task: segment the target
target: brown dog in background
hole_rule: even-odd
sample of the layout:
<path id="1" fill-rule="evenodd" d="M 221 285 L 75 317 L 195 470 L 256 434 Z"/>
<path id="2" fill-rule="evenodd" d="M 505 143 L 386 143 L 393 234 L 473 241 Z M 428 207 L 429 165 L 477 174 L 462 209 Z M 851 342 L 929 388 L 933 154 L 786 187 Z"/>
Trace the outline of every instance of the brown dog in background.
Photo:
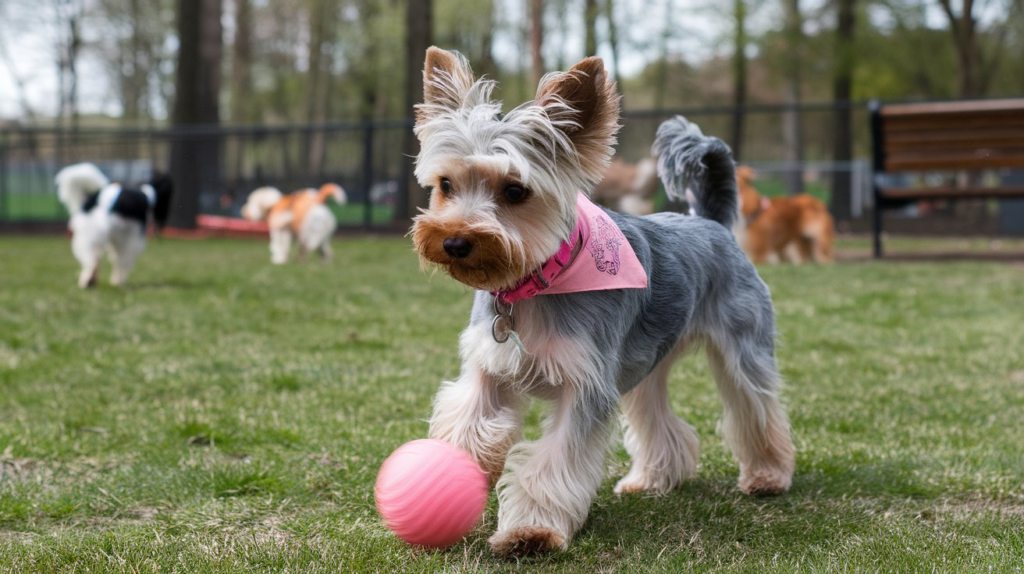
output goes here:
<path id="1" fill-rule="evenodd" d="M 745 232 L 737 235 L 741 238 L 741 244 L 750 259 L 756 264 L 784 261 L 799 264 L 810 260 L 819 263 L 831 263 L 834 259 L 834 221 L 823 202 L 807 194 L 802 194 L 790 197 L 765 198 L 752 185 L 757 173 L 748 166 L 740 165 L 736 170 L 743 218 L 746 222 Z"/>

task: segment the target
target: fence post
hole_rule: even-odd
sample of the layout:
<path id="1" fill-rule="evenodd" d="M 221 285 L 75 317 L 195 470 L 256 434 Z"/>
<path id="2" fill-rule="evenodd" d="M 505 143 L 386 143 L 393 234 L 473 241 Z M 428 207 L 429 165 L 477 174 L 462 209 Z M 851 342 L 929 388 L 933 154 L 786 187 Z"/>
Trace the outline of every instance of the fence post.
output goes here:
<path id="1" fill-rule="evenodd" d="M 373 147 L 374 129 L 372 120 L 365 123 L 364 142 L 363 174 L 364 198 L 364 228 L 368 231 L 372 226 L 372 209 L 371 190 L 373 181 Z"/>
<path id="2" fill-rule="evenodd" d="M 873 198 L 874 202 L 872 219 L 873 251 L 873 257 L 880 260 L 883 256 L 883 250 L 881 237 L 883 225 L 883 211 L 885 207 L 885 202 L 880 191 L 881 175 L 884 170 L 885 152 L 883 148 L 884 142 L 882 138 L 883 121 L 881 114 L 881 101 L 873 100 L 868 104 L 871 116 L 871 132 L 873 148 L 872 184 Z"/>

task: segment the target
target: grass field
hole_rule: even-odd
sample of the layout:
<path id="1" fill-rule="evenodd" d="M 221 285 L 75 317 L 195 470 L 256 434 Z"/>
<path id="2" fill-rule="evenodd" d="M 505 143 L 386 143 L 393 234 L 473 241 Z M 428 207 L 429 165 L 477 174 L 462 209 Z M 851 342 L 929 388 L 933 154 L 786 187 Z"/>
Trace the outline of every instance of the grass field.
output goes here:
<path id="1" fill-rule="evenodd" d="M 271 267 L 264 242 L 154 240 L 127 288 L 74 289 L 77 270 L 65 238 L 0 238 L 0 571 L 25 572 L 647 572 L 1020 572 L 1024 564 L 1024 268 L 1020 263 L 847 263 L 829 267 L 770 267 L 761 270 L 774 295 L 780 327 L 779 353 L 799 458 L 792 492 L 770 500 L 747 498 L 735 490 L 737 468 L 715 431 L 721 408 L 702 357 L 686 360 L 673 374 L 672 403 L 703 437 L 698 476 L 667 497 L 615 497 L 610 487 L 628 469 L 624 451 L 617 445 L 608 459 L 608 475 L 585 527 L 567 553 L 515 562 L 493 558 L 485 543 L 496 522 L 493 495 L 481 525 L 463 543 L 443 552 L 409 548 L 384 529 L 373 507 L 372 486 L 380 462 L 396 446 L 426 434 L 432 394 L 440 380 L 457 375 L 457 338 L 471 304 L 468 291 L 442 276 L 421 275 L 407 239 L 340 239 L 334 263 Z M 528 416 L 528 436 L 537 437 L 544 409 L 538 404 Z"/>

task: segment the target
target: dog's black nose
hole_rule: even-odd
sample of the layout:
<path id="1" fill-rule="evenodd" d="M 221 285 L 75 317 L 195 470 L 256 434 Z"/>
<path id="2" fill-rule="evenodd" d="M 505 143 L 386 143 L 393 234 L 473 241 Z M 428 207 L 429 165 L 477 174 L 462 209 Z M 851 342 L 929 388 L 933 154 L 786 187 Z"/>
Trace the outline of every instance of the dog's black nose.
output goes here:
<path id="1" fill-rule="evenodd" d="M 468 256 L 472 250 L 472 243 L 467 239 L 459 237 L 450 237 L 443 240 L 443 247 L 446 253 L 450 256 L 457 259 L 464 258 Z"/>

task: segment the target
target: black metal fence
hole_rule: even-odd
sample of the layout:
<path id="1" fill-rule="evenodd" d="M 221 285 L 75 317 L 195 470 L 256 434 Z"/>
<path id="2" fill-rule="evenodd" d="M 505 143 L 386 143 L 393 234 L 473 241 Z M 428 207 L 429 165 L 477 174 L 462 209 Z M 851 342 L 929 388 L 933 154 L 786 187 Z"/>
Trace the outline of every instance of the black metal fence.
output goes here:
<path id="1" fill-rule="evenodd" d="M 185 129 L 82 128 L 75 130 L 0 127 L 0 224 L 31 221 L 54 222 L 67 217 L 56 196 L 53 178 L 60 167 L 83 160 L 95 163 L 112 179 L 134 184 L 147 180 L 154 171 L 169 171 L 172 145 L 199 146 L 216 156 L 214 176 L 203 180 L 198 193 L 199 214 L 237 215 L 249 191 L 268 184 L 286 191 L 333 182 L 345 187 L 350 204 L 335 208 L 341 226 L 373 230 L 393 230 L 406 214 L 398 206 L 412 160 L 402 154 L 403 140 L 412 128 L 412 120 L 396 120 L 283 126 L 203 126 Z M 741 108 L 744 126 L 739 159 L 759 171 L 758 189 L 769 196 L 792 192 L 795 185 L 829 203 L 839 174 L 850 184 L 850 210 L 852 228 L 869 215 L 871 141 L 866 101 L 845 104 L 751 105 Z M 617 154 L 632 162 L 648 156 L 658 124 L 675 115 L 685 115 L 700 125 L 704 132 L 729 141 L 737 111 L 733 105 L 673 110 L 629 111 L 623 115 Z M 850 114 L 850 161 L 834 161 L 836 116 L 841 108 Z M 783 132 L 795 115 L 800 124 L 801 153 L 796 161 L 789 157 Z"/>
<path id="2" fill-rule="evenodd" d="M 217 156 L 215 181 L 205 181 L 199 190 L 199 213 L 236 216 L 250 190 L 268 185 L 287 191 L 333 182 L 344 186 L 350 203 L 336 208 L 341 225 L 371 228 L 389 226 L 393 220 L 400 181 L 409 165 L 400 152 L 404 138 L 411 126 L 410 120 L 315 125 L 231 127 L 227 126 L 203 126 L 185 129 L 139 129 L 85 128 L 72 131 L 48 128 L 8 129 L 0 133 L 0 222 L 61 220 L 67 217 L 55 194 L 54 176 L 61 167 L 84 160 L 94 163 L 113 180 L 129 183 L 146 182 L 154 172 L 168 172 L 173 145 L 199 146 Z"/>

